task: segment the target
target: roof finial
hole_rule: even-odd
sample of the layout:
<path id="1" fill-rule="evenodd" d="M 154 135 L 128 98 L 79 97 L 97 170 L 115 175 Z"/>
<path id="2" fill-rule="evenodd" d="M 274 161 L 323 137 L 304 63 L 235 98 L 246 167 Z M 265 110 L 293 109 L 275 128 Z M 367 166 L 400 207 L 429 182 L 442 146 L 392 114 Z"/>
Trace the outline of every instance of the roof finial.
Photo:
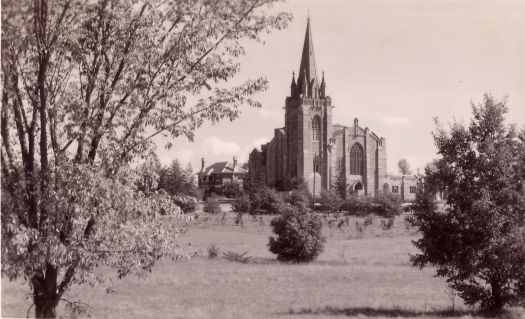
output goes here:
<path id="1" fill-rule="evenodd" d="M 310 18 L 310 11 L 308 8 L 307 13 L 307 19 L 309 22 Z"/>

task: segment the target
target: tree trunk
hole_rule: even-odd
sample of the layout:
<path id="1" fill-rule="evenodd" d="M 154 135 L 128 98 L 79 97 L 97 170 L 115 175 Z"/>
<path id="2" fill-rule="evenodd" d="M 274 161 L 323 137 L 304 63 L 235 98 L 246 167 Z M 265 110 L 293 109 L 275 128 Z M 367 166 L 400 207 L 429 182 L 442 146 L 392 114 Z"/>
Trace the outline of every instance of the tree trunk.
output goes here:
<path id="1" fill-rule="evenodd" d="M 492 303 L 489 309 L 488 309 L 491 314 L 500 314 L 503 309 L 504 303 L 501 289 L 501 285 L 499 281 L 495 280 L 491 280 L 491 289 L 492 293 L 491 297 L 492 299 Z"/>
<path id="2" fill-rule="evenodd" d="M 35 318 L 56 318 L 55 310 L 59 300 L 57 293 L 57 268 L 48 263 L 47 265 L 44 278 L 41 274 L 34 275 L 32 279 L 33 291 L 33 298 L 35 306 Z"/>

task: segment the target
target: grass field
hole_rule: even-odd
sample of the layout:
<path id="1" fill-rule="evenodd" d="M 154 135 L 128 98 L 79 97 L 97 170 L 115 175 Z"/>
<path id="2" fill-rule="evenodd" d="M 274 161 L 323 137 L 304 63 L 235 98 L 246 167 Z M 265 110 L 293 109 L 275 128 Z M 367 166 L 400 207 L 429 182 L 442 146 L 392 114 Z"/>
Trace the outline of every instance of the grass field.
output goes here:
<path id="1" fill-rule="evenodd" d="M 192 259 L 179 261 L 162 261 L 146 279 L 131 277 L 120 280 L 115 279 L 105 285 L 96 287 L 73 287 L 66 299 L 79 300 L 90 305 L 91 317 L 100 318 L 331 318 L 355 316 L 364 317 L 416 317 L 471 316 L 468 309 L 458 298 L 454 298 L 442 279 L 434 278 L 432 269 L 419 270 L 410 265 L 409 254 L 416 251 L 410 242 L 418 236 L 406 226 L 402 216 L 397 218 L 391 231 L 382 229 L 379 217 L 361 235 L 356 231 L 355 222 L 363 219 L 351 218 L 347 226 L 330 230 L 326 227 L 327 242 L 324 253 L 315 262 L 305 265 L 294 265 L 278 263 L 266 247 L 271 231 L 269 224 L 271 216 L 258 217 L 244 216 L 244 227 L 234 224 L 235 213 L 213 216 L 201 213 L 198 219 L 187 226 L 187 234 L 182 238 Z M 27 297 L 29 290 L 23 282 L 11 282 L 4 280 L 2 284 L 2 317 L 25 317 L 31 302 Z M 207 257 L 207 249 L 212 243 L 223 252 L 247 253 L 251 258 L 249 263 L 232 262 L 223 258 L 221 253 L 215 260 Z M 453 304 L 456 312 L 450 314 Z M 64 310 L 60 309 L 59 314 L 64 314 Z"/>

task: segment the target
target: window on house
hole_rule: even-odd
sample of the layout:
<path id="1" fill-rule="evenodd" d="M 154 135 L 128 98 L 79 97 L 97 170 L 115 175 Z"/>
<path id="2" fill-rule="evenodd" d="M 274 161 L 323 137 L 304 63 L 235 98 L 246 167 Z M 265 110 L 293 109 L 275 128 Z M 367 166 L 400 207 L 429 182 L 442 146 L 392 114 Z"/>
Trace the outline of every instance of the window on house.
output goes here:
<path id="1" fill-rule="evenodd" d="M 392 186 L 392 193 L 396 194 L 399 193 L 399 186 Z"/>
<path id="2" fill-rule="evenodd" d="M 320 120 L 319 116 L 315 116 L 312 120 L 312 140 L 317 141 L 321 140 L 320 139 Z"/>
<path id="3" fill-rule="evenodd" d="M 410 186 L 410 190 L 409 190 L 411 194 L 415 194 L 417 189 L 416 186 Z"/>
<path id="4" fill-rule="evenodd" d="M 355 143 L 352 147 L 350 151 L 350 174 L 355 175 L 363 175 L 364 173 L 364 151 L 361 145 L 357 143 Z"/>

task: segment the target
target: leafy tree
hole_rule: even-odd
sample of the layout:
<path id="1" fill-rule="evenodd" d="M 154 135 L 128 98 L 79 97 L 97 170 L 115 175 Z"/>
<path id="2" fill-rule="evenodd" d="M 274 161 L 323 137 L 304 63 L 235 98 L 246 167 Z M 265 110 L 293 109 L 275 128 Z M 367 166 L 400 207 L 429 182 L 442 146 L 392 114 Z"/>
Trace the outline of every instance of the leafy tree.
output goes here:
<path id="1" fill-rule="evenodd" d="M 426 178 L 423 193 L 418 198 L 413 222 L 422 233 L 422 238 L 414 242 L 421 252 L 412 257 L 413 264 L 420 267 L 429 265 L 437 267 L 437 275 L 447 278 L 449 284 L 469 306 L 479 302 L 483 309 L 498 312 L 507 304 L 511 304 L 523 298 L 523 272 L 525 265 L 523 250 L 517 239 L 525 224 L 524 157 L 524 133 L 517 135 L 515 128 L 504 125 L 504 115 L 507 110 L 505 101 L 499 102 L 485 94 L 484 103 L 473 107 L 473 118 L 468 126 L 456 123 L 448 131 L 438 126 L 434 139 L 441 158 L 426 167 Z M 435 212 L 433 194 L 440 189 L 446 191 L 448 208 L 446 213 Z"/>
<path id="2" fill-rule="evenodd" d="M 398 167 L 400 174 L 405 175 L 411 175 L 412 173 L 411 166 L 407 159 L 400 159 L 398 163 Z"/>
<path id="3" fill-rule="evenodd" d="M 148 194 L 147 189 L 139 190 L 136 172 L 128 168 L 128 163 L 140 155 L 146 154 L 156 135 L 193 138 L 195 132 L 205 121 L 236 120 L 241 105 L 261 106 L 249 96 L 268 88 L 265 78 L 249 80 L 239 85 L 227 87 L 221 83 L 234 77 L 240 69 L 240 60 L 245 53 L 241 40 L 248 39 L 260 40 L 260 34 L 285 27 L 290 19 L 288 14 L 268 15 L 265 10 L 277 0 L 228 0 L 211 2 L 203 0 L 151 1 L 98 0 L 92 1 L 68 0 L 7 0 L 2 2 L 2 75 L 1 135 L 2 199 L 1 221 L 2 239 L 2 271 L 11 278 L 25 277 L 31 286 L 36 317 L 55 317 L 55 309 L 70 285 L 84 283 L 94 277 L 92 270 L 99 265 L 108 265 L 117 269 L 120 276 L 149 271 L 156 260 L 171 246 L 178 232 L 155 216 L 162 211 L 179 213 L 162 194 Z M 193 104 L 189 103 L 191 95 L 202 96 Z"/>
<path id="4" fill-rule="evenodd" d="M 340 158 L 337 162 L 335 174 L 335 177 L 330 186 L 339 197 L 339 198 L 344 199 L 343 200 L 347 198 L 348 188 L 346 181 L 345 168 L 344 163 L 344 159 Z"/>
<path id="5" fill-rule="evenodd" d="M 322 222 L 321 218 L 318 214 L 312 213 L 309 209 L 281 203 L 278 210 L 283 213 L 271 221 L 273 232 L 278 236 L 269 238 L 269 251 L 276 254 L 279 261 L 304 263 L 313 261 L 324 249 L 324 244 L 326 240 L 322 233 Z"/>

